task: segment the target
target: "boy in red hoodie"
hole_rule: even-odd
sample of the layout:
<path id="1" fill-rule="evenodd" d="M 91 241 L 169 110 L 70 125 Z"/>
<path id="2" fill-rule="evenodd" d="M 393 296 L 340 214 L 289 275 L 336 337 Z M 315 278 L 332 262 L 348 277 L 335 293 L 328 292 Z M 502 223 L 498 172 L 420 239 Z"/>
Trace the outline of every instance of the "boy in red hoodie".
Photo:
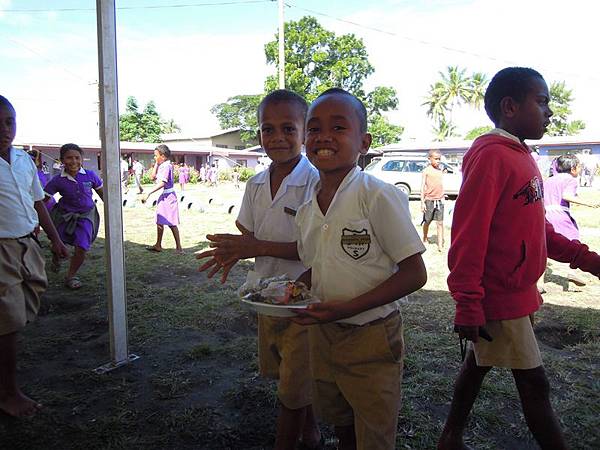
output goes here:
<path id="1" fill-rule="evenodd" d="M 542 178 L 528 147 L 523 141 L 542 137 L 552 115 L 549 105 L 550 98 L 547 86 L 542 76 L 532 69 L 514 67 L 501 70 L 492 78 L 485 95 L 485 110 L 497 128 L 475 141 L 463 159 L 463 182 L 454 211 L 449 262 L 448 287 L 456 303 L 455 330 L 461 339 L 472 341 L 455 385 L 450 412 L 438 444 L 438 450 L 469 449 L 462 441 L 467 419 L 485 376 L 493 366 L 512 369 L 527 425 L 542 449 L 567 449 L 562 432 L 549 400 L 549 386 L 532 326 L 533 314 L 543 302 L 536 287 L 536 281 L 545 270 L 546 256 L 600 276 L 600 257 L 578 241 L 571 241 L 558 234 L 544 218 Z M 484 335 L 492 341 L 478 338 Z"/>

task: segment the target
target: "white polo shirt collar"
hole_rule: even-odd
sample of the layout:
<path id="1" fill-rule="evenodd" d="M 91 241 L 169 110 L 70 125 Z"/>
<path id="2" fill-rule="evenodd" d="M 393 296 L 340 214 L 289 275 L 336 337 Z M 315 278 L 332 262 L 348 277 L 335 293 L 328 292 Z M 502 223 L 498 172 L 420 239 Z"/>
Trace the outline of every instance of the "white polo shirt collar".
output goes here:
<path id="1" fill-rule="evenodd" d="M 69 173 L 68 174 L 64 168 L 63 168 L 61 173 L 60 175 L 61 177 L 65 177 L 69 180 L 74 182 L 77 183 L 76 179 L 72 177 Z M 85 171 L 82 166 L 77 173 L 86 175 L 86 171 Z"/>

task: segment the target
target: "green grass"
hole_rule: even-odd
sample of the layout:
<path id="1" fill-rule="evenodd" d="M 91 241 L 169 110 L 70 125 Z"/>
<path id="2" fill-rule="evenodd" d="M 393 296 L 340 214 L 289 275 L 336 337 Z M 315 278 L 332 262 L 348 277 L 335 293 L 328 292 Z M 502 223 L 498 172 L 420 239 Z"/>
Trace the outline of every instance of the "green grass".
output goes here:
<path id="1" fill-rule="evenodd" d="M 244 261 L 233 270 L 225 286 L 196 271 L 200 264 L 192 253 L 207 248 L 206 233 L 235 232 L 234 220 L 238 211 L 228 214 L 223 209 L 239 201 L 242 193 L 225 184 L 217 190 L 202 187 L 185 194 L 208 203 L 208 198 L 216 198 L 204 212 L 182 210 L 180 231 L 186 255 L 175 255 L 172 235 L 166 229 L 163 254 L 150 253 L 143 248 L 155 241 L 154 211 L 145 207 L 124 209 L 128 315 L 130 351 L 141 359 L 108 374 L 98 375 L 91 370 L 109 361 L 109 346 L 104 263 L 104 236 L 102 231 L 80 272 L 84 287 L 77 293 L 62 287 L 63 274 L 52 274 L 39 319 L 24 330 L 19 357 L 19 377 L 27 393 L 45 403 L 44 411 L 32 420 L 16 421 L 0 415 L 0 448 L 21 449 L 260 449 L 273 447 L 276 407 L 275 383 L 260 378 L 256 370 L 256 319 L 238 304 L 236 293 L 253 261 Z M 545 303 L 536 316 L 536 331 L 552 390 L 552 399 L 572 449 L 600 449 L 600 282 L 587 275 L 588 285 L 580 288 L 566 282 L 562 266 L 552 264 L 547 275 Z M 435 244 L 430 244 L 424 257 L 430 279 L 424 289 L 411 295 L 402 305 L 406 345 L 403 399 L 398 429 L 398 449 L 433 449 L 449 408 L 453 383 L 460 365 L 459 343 L 452 329 L 454 306 L 446 288 L 447 254 L 437 252 Z M 493 370 L 485 382 L 466 431 L 466 442 L 478 449 L 532 449 L 536 447 L 526 427 L 509 370 Z M 597 211 L 576 206 L 573 213 L 582 229 L 582 240 L 600 250 Z M 415 225 L 419 222 L 418 202 L 410 202 Z M 331 428 L 323 427 L 329 449 L 333 448 Z M 582 190 L 582 197 L 600 196 L 597 192 Z M 445 241 L 450 242 L 449 227 Z"/>

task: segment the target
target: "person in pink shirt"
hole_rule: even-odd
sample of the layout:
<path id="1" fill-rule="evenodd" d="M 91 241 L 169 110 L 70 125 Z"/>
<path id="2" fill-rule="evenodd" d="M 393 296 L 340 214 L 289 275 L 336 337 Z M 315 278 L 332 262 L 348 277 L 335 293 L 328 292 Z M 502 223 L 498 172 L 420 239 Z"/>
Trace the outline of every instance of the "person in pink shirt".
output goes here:
<path id="1" fill-rule="evenodd" d="M 556 159 L 555 170 L 555 174 L 544 181 L 544 203 L 546 219 L 552 224 L 556 232 L 561 234 L 571 240 L 580 240 L 579 230 L 575 220 L 571 214 L 570 207 L 571 203 L 594 208 L 600 207 L 600 203 L 589 202 L 582 200 L 577 194 L 578 182 L 578 178 L 582 170 L 582 166 L 577 156 L 570 154 L 560 156 Z M 583 286 L 587 283 L 572 270 L 568 271 L 568 279 L 579 286 Z"/>
<path id="2" fill-rule="evenodd" d="M 572 241 L 557 233 L 544 216 L 542 176 L 524 139 L 541 139 L 552 115 L 548 88 L 541 74 L 530 68 L 511 67 L 502 70 L 493 77 L 485 93 L 485 110 L 497 128 L 475 140 L 463 158 L 463 181 L 454 211 L 452 229 L 452 241 L 448 257 L 449 270 L 448 287 L 456 305 L 454 325 L 462 344 L 463 338 L 473 343 L 465 349 L 463 365 L 456 381 L 450 411 L 438 443 L 438 450 L 465 450 L 463 435 L 470 412 L 486 375 L 494 367 L 510 368 L 520 397 L 524 416 L 530 431 L 542 449 L 562 450 L 568 447 L 550 401 L 550 390 L 533 327 L 533 314 L 543 302 L 535 284 L 545 269 L 547 256 L 600 277 L 600 256 L 578 241 Z"/>
<path id="3" fill-rule="evenodd" d="M 171 229 L 176 245 L 176 253 L 180 254 L 184 253 L 180 240 L 180 236 L 178 227 L 179 221 L 178 202 L 174 187 L 174 170 L 170 160 L 171 151 L 166 145 L 162 144 L 157 146 L 154 152 L 154 158 L 156 163 L 153 167 L 152 171 L 151 178 L 155 179 L 157 184 L 146 194 L 141 199 L 142 203 L 145 203 L 151 194 L 162 189 L 164 190 L 159 197 L 156 207 L 157 241 L 153 246 L 146 247 L 148 251 L 159 252 L 163 251 L 162 242 L 165 224 Z"/>
<path id="4" fill-rule="evenodd" d="M 438 251 L 442 252 L 444 245 L 444 233 L 443 226 L 444 204 L 443 171 L 440 165 L 441 159 L 441 153 L 437 150 L 430 150 L 428 154 L 430 165 L 425 168 L 422 173 L 421 198 L 421 203 L 423 215 L 423 242 L 428 244 L 428 235 L 429 227 L 432 221 L 436 221 L 437 234 L 436 238 Z"/>

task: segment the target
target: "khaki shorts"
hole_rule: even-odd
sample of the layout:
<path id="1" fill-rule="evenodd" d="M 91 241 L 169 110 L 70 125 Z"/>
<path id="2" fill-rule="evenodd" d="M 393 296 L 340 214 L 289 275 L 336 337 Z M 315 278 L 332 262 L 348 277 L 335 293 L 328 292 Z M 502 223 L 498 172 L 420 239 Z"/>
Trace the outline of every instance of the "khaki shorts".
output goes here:
<path id="1" fill-rule="evenodd" d="M 396 431 L 401 398 L 401 387 L 404 347 L 401 315 L 397 311 L 384 318 L 361 326 L 333 323 L 310 326 L 309 331 L 311 366 L 313 374 L 316 410 L 325 421 L 336 426 L 347 426 L 354 425 L 357 442 L 357 449 L 396 449 Z"/>
<path id="2" fill-rule="evenodd" d="M 16 239 L 8 239 L 0 238 L 0 335 L 7 335 L 20 330 L 29 322 L 35 320 L 40 304 L 41 295 L 47 287 L 47 282 L 44 259 L 38 243 L 31 237 Z"/>
<path id="3" fill-rule="evenodd" d="M 258 350 L 260 374 L 265 377 L 279 380 L 278 385 L 278 398 L 287 409 L 299 409 L 312 404 L 312 391 L 309 362 L 308 327 L 297 324 L 287 319 L 259 315 L 258 324 L 258 338 L 259 346 Z"/>
<path id="4" fill-rule="evenodd" d="M 477 365 L 509 368 L 514 369 L 532 369 L 542 365 L 541 355 L 533 329 L 533 315 L 510 320 L 490 321 L 486 323 L 485 328 L 493 339 L 492 343 L 480 338 L 473 346 Z"/>

